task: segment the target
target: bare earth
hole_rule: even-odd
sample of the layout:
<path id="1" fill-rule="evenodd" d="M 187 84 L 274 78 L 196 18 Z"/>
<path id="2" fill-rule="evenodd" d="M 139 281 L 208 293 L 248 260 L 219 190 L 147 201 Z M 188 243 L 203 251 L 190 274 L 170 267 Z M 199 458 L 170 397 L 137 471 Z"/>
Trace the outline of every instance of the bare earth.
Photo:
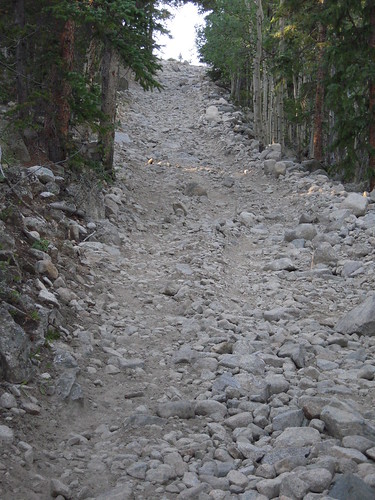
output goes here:
<path id="1" fill-rule="evenodd" d="M 3 424 L 14 430 L 14 442 L 0 454 L 0 497 L 5 500 L 84 499 L 212 499 L 323 498 L 342 472 L 350 472 L 375 487 L 374 336 L 338 333 L 334 327 L 340 318 L 374 291 L 374 230 L 362 224 L 350 211 L 335 225 L 347 192 L 320 172 L 309 173 L 292 161 L 286 163 L 286 175 L 265 175 L 263 156 L 243 124 L 241 114 L 223 99 L 228 97 L 205 78 L 204 69 L 168 61 L 160 78 L 165 90 L 146 94 L 134 82 L 121 96 L 116 158 L 117 184 L 108 189 L 107 212 L 119 241 L 89 239 L 78 246 L 75 272 L 61 266 L 67 287 L 78 296 L 73 310 L 78 316 L 70 326 L 70 342 L 56 341 L 52 349 L 65 355 L 50 368 L 54 380 L 73 369 L 83 397 L 77 401 L 41 392 L 39 379 L 19 391 L 18 399 L 27 397 L 42 409 L 36 416 L 4 414 Z M 355 438 L 350 440 L 321 411 L 328 406 L 347 413 Z M 308 234 L 297 234 L 288 241 L 285 234 L 299 227 L 301 219 Z M 368 427 L 362 434 L 355 426 L 359 417 Z M 219 113 L 211 118 L 206 109 L 215 105 Z M 357 262 L 352 273 L 346 276 L 350 262 Z M 374 204 L 368 204 L 367 214 L 374 214 Z M 278 154 L 277 146 L 267 151 Z"/>

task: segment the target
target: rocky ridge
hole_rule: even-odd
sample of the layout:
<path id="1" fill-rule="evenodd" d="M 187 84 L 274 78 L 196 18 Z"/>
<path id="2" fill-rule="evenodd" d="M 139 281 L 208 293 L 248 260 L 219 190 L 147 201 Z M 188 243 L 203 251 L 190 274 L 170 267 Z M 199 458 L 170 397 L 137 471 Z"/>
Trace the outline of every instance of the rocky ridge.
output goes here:
<path id="1" fill-rule="evenodd" d="M 37 319 L 22 293 L 15 304 L 2 305 L 1 365 L 6 382 L 1 385 L 0 466 L 0 497 L 6 499 L 219 499 L 294 499 L 349 498 L 374 499 L 375 477 L 375 297 L 374 292 L 375 196 L 349 192 L 342 184 L 330 180 L 315 162 L 286 157 L 277 143 L 261 151 L 246 116 L 229 103 L 227 95 L 204 76 L 204 69 L 167 61 L 160 78 L 164 91 L 146 94 L 135 84 L 121 94 L 116 159 L 118 182 L 102 191 L 88 181 L 84 194 L 73 181 L 62 190 L 64 172 L 55 168 L 29 169 L 28 184 L 18 183 L 20 199 L 38 198 L 44 217 L 22 208 L 22 236 L 10 232 L 12 214 L 5 214 L 1 244 L 7 272 L 18 273 L 13 250 L 24 251 L 35 276 L 24 286 L 37 287 Z M 33 359 L 30 363 L 25 337 L 33 332 Z M 35 186 L 27 193 L 30 177 Z"/>

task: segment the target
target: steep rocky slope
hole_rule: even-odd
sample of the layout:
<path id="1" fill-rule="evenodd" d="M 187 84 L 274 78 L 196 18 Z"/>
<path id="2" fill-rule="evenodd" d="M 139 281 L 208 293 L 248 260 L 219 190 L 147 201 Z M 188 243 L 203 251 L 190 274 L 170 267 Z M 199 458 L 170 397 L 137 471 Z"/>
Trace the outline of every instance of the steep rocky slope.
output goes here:
<path id="1" fill-rule="evenodd" d="M 58 171 L 36 171 L 34 196 L 44 220 L 21 220 L 27 233 L 14 234 L 2 251 L 13 252 L 28 237 L 25 260 L 33 237 L 38 240 L 49 223 L 50 246 L 30 260 L 30 291 L 37 284 L 38 318 L 32 316 L 34 304 L 14 304 L 31 321 L 46 319 L 39 342 L 41 347 L 27 368 L 39 365 L 35 376 L 25 385 L 15 366 L 14 379 L 1 385 L 0 466 L 0 497 L 6 499 L 211 499 L 348 498 L 343 492 L 355 491 L 360 499 L 375 498 L 375 305 L 374 292 L 375 196 L 348 192 L 343 185 L 330 180 L 314 162 L 299 163 L 284 156 L 277 143 L 261 151 L 245 116 L 227 101 L 227 96 L 204 77 L 204 69 L 168 61 L 160 78 L 165 90 L 146 94 L 135 84 L 121 94 L 116 160 L 118 182 L 102 192 L 88 180 L 82 194 L 72 180 L 65 193 L 55 187 L 62 181 Z M 2 306 L 3 332 L 16 324 L 10 310 Z M 4 229 L 11 232 L 11 215 L 6 215 Z M 32 322 L 25 333 L 36 330 Z"/>

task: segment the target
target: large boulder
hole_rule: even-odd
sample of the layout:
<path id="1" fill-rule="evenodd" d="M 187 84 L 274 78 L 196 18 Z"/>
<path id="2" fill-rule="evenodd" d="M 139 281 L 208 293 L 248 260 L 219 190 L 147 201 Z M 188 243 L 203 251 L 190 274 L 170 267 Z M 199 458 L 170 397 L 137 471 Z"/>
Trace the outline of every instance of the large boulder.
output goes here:
<path id="1" fill-rule="evenodd" d="M 375 490 L 368 485 L 360 478 L 351 474 L 345 474 L 338 477 L 334 484 L 328 493 L 330 498 L 342 500 L 373 500 L 375 497 Z"/>
<path id="2" fill-rule="evenodd" d="M 353 334 L 373 336 L 375 335 L 375 294 L 366 299 L 365 301 L 357 306 L 342 317 L 336 324 L 335 328 L 339 333 L 348 334 Z"/>
<path id="3" fill-rule="evenodd" d="M 349 193 L 347 197 L 342 203 L 342 208 L 349 209 L 353 214 L 357 216 L 361 216 L 365 215 L 369 201 L 367 197 L 365 197 L 358 193 Z"/>
<path id="4" fill-rule="evenodd" d="M 217 107 L 213 105 L 210 105 L 206 110 L 206 116 L 205 116 L 208 121 L 218 123 L 222 120 L 221 119 L 219 111 Z"/>
<path id="5" fill-rule="evenodd" d="M 347 436 L 354 435 L 363 436 L 371 440 L 375 441 L 375 427 L 370 422 L 363 418 L 361 414 L 345 406 L 340 408 L 332 405 L 327 405 L 321 410 L 320 418 L 325 424 L 327 433 L 334 437 L 341 439 Z"/>
<path id="6" fill-rule="evenodd" d="M 2 379 L 12 383 L 21 383 L 30 379 L 32 372 L 30 358 L 29 360 L 30 345 L 29 341 L 23 329 L 15 322 L 5 305 L 0 305 L 0 316 L 2 319 L 0 323 L 0 380 Z"/>

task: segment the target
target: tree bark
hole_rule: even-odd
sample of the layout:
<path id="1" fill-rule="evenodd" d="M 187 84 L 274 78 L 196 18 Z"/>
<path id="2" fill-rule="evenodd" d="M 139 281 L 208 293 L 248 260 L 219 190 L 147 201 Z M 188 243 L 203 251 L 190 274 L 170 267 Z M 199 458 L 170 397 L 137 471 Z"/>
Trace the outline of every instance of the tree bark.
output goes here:
<path id="1" fill-rule="evenodd" d="M 113 48 L 108 39 L 104 43 L 101 73 L 102 77 L 102 99 L 101 110 L 103 114 L 103 118 L 100 125 L 99 142 L 102 158 L 102 163 L 106 173 L 113 179 L 115 176 L 113 167 L 114 149 L 115 123 L 116 115 L 116 94 L 118 78 L 119 65 L 119 61 L 117 53 Z"/>
<path id="2" fill-rule="evenodd" d="M 254 71 L 253 75 L 254 85 L 254 94 L 253 98 L 254 112 L 254 128 L 255 133 L 260 140 L 263 140 L 262 114 L 261 89 L 261 70 L 262 48 L 262 24 L 264 18 L 262 4 L 262 0 L 256 0 L 257 8 L 257 13 L 256 17 L 257 21 L 257 32 L 256 53 L 254 59 Z"/>
<path id="3" fill-rule="evenodd" d="M 57 117 L 60 136 L 63 143 L 63 148 L 66 149 L 68 139 L 70 116 L 71 118 L 71 110 L 69 101 L 71 97 L 72 90 L 69 82 L 66 77 L 68 72 L 73 70 L 74 55 L 75 23 L 71 20 L 67 20 L 60 36 L 60 45 L 64 75 L 62 79 L 60 92 L 57 97 L 57 104 L 58 108 Z"/>
<path id="4" fill-rule="evenodd" d="M 323 57 L 324 55 L 324 47 L 323 45 L 326 39 L 326 28 L 321 23 L 319 27 L 318 43 L 319 45 L 317 78 L 315 99 L 314 122 L 313 149 L 313 155 L 316 160 L 322 161 L 324 156 L 323 149 L 323 129 L 324 107 L 324 99 L 325 93 L 324 82 L 325 74 Z"/>
<path id="5" fill-rule="evenodd" d="M 63 26 L 59 38 L 59 53 L 62 63 L 62 72 L 56 63 L 51 68 L 48 86 L 50 90 L 50 96 L 45 115 L 44 130 L 44 137 L 46 144 L 49 159 L 54 162 L 59 162 L 65 160 L 67 156 L 67 152 L 69 129 L 69 125 L 71 114 L 71 110 L 69 101 L 71 96 L 71 87 L 67 79 L 67 73 L 72 70 L 74 58 L 74 44 L 75 26 L 73 20 L 67 20 Z"/>
<path id="6" fill-rule="evenodd" d="M 369 112 L 370 116 L 369 137 L 369 145 L 370 149 L 369 156 L 370 182 L 370 192 L 375 188 L 375 81 L 373 78 L 369 83 Z M 375 6 L 370 6 L 370 23 L 371 29 L 369 47 L 370 45 L 371 57 L 373 62 L 375 63 Z"/>
<path id="7" fill-rule="evenodd" d="M 21 118 L 25 116 L 25 110 L 21 107 L 26 101 L 27 97 L 26 76 L 26 44 L 23 31 L 25 26 L 25 9 L 24 0 L 16 0 L 15 5 L 15 25 L 19 28 L 20 32 L 16 48 L 16 80 L 17 98 L 18 104 L 21 106 L 20 113 Z"/>

